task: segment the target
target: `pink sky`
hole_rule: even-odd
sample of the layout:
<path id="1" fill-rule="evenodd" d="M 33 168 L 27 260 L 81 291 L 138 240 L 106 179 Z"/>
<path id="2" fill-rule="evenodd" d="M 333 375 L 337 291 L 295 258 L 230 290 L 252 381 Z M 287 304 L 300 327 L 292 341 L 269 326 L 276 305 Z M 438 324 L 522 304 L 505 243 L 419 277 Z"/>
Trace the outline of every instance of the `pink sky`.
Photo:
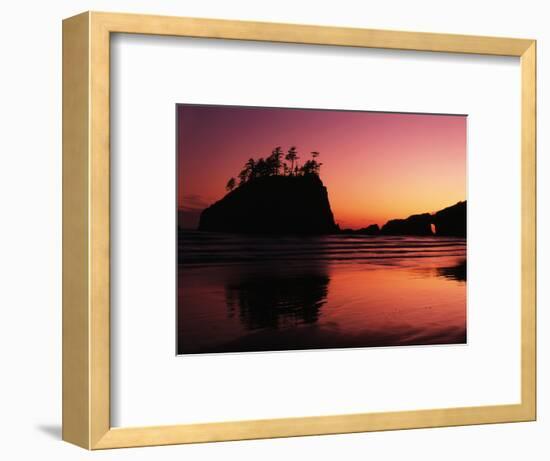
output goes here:
<path id="1" fill-rule="evenodd" d="M 309 151 L 319 151 L 322 164 L 320 176 L 328 190 L 332 211 L 341 228 L 359 228 L 375 223 L 381 225 L 391 218 L 403 218 L 415 213 L 436 211 L 466 198 L 466 116 L 298 109 L 264 108 L 223 106 L 178 105 L 178 207 L 197 217 L 200 210 L 224 196 L 227 179 L 238 174 L 247 159 L 268 156 L 276 145 L 286 150 L 292 145 L 296 146 L 302 162 L 309 158 Z"/>

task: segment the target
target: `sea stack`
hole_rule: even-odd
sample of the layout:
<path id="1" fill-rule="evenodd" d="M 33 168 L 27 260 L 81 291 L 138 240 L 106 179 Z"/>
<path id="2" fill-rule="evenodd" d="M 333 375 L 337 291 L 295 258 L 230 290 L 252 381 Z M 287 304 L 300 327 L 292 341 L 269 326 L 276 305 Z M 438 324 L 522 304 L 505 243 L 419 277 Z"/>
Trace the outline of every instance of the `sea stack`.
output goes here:
<path id="1" fill-rule="evenodd" d="M 310 174 L 298 176 L 283 176 L 277 175 L 258 178 L 241 185 L 202 212 L 198 230 L 205 231 L 255 234 L 298 234 L 309 235 L 334 233 L 338 231 L 330 205 L 327 190 L 318 175 Z"/>

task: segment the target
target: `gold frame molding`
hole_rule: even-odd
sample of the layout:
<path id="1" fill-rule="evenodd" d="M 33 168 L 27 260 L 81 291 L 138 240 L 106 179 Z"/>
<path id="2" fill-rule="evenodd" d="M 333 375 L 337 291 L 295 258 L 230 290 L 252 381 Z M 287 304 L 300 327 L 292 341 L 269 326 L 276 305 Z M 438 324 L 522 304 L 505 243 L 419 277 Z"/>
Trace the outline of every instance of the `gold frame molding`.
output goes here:
<path id="1" fill-rule="evenodd" d="M 246 439 L 283 437 L 508 422 L 531 421 L 536 419 L 536 63 L 536 44 L 535 40 L 282 24 L 92 12 L 86 12 L 63 21 L 63 379 L 63 440 L 88 449 L 98 449 Z M 522 214 L 521 345 L 521 400 L 519 404 L 262 420 L 146 427 L 113 428 L 110 424 L 110 165 L 109 136 L 110 38 L 111 33 L 129 33 L 262 41 L 509 56 L 521 57 L 521 148 Z"/>

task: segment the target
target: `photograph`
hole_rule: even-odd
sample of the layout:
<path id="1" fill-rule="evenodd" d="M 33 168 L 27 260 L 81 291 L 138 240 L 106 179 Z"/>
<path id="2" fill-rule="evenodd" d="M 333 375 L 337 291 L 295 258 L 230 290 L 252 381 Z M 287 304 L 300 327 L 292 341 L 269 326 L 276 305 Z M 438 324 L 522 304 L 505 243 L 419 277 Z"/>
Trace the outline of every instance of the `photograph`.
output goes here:
<path id="1" fill-rule="evenodd" d="M 187 354 L 455 344 L 467 343 L 466 179 L 467 115 L 459 115 L 286 108 L 177 104 L 177 354 Z"/>

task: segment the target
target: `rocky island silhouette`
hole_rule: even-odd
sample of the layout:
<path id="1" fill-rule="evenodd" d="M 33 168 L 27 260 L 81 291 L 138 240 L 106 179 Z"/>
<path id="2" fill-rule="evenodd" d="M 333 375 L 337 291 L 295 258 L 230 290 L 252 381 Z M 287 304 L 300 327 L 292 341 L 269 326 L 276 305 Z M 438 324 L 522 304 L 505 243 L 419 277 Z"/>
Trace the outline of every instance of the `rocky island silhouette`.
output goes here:
<path id="1" fill-rule="evenodd" d="M 301 166 L 297 163 L 299 158 L 295 147 L 291 147 L 285 155 L 280 147 L 276 147 L 268 158 L 249 159 L 239 174 L 239 183 L 233 178 L 229 179 L 227 186 L 227 195 L 203 211 L 200 217 L 199 230 L 208 231 L 240 233 L 283 234 L 327 234 L 339 232 L 330 205 L 327 190 L 319 176 L 321 164 L 317 160 L 318 152 L 311 152 L 311 158 Z"/>
<path id="2" fill-rule="evenodd" d="M 229 193 L 222 199 L 204 210 L 200 218 L 199 230 L 210 231 L 240 233 L 285 234 L 328 234 L 338 232 L 330 206 L 327 190 L 317 175 L 305 175 L 303 176 L 275 176 L 260 178 L 243 185 Z"/>
<path id="3" fill-rule="evenodd" d="M 339 233 L 373 235 L 447 236 L 466 237 L 467 205 L 465 200 L 433 213 L 414 214 L 406 218 L 391 219 L 380 228 L 377 224 L 372 224 L 358 230 L 340 229 L 336 223 L 331 209 L 328 191 L 320 177 L 320 169 L 322 164 L 318 162 L 319 152 L 311 152 L 311 156 L 301 167 L 298 162 L 299 158 L 296 148 L 292 146 L 285 155 L 281 147 L 276 147 L 268 157 L 248 160 L 239 174 L 238 181 L 233 177 L 229 179 L 226 188 L 228 192 L 224 197 L 202 211 L 200 218 L 198 230 L 203 231 L 249 234 L 283 234 L 318 235 Z"/>

